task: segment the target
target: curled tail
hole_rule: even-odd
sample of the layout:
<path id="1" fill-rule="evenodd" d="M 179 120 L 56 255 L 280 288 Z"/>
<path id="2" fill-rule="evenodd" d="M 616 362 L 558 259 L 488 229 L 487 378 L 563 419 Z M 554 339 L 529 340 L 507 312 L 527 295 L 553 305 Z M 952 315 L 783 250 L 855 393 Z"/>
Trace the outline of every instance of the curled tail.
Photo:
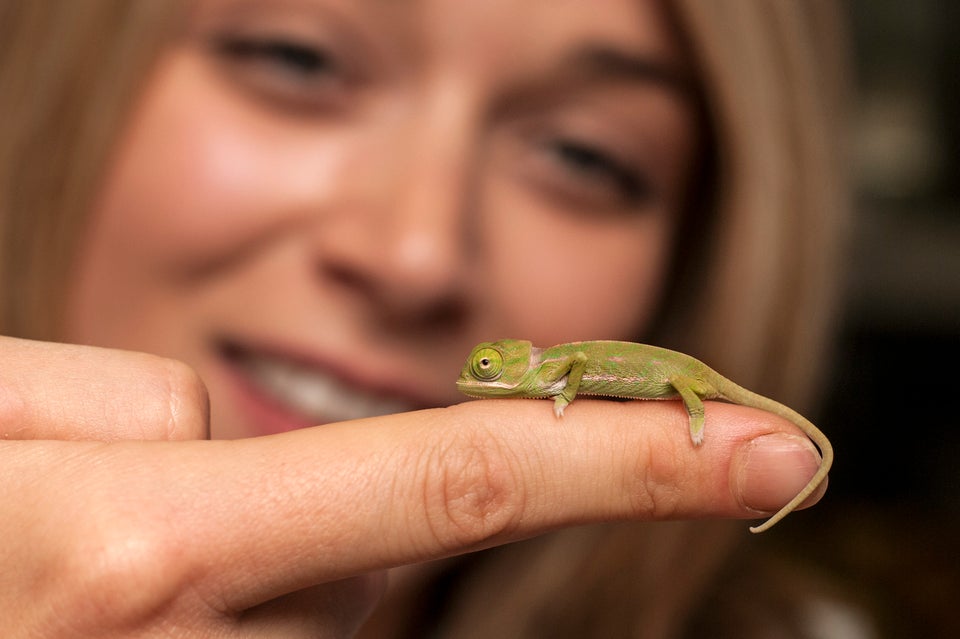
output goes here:
<path id="1" fill-rule="evenodd" d="M 798 507 L 815 492 L 827 477 L 833 462 L 833 448 L 828 438 L 814 424 L 792 409 L 778 402 L 748 390 L 722 377 L 722 382 L 718 385 L 721 397 L 735 403 L 767 411 L 784 418 L 796 425 L 820 450 L 822 461 L 816 473 L 796 496 L 766 521 L 758 526 L 750 527 L 750 531 L 756 533 L 766 531 Z"/>

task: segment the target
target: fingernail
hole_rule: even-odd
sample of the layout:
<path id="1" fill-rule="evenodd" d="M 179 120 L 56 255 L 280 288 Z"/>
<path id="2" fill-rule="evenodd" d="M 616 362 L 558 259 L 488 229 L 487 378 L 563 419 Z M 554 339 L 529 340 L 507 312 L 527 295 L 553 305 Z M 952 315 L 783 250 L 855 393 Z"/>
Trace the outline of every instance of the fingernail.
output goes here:
<path id="1" fill-rule="evenodd" d="M 734 461 L 735 484 L 740 502 L 746 507 L 761 512 L 773 512 L 783 506 L 801 490 L 813 476 L 820 464 L 820 457 L 816 449 L 808 439 L 784 434 L 774 434 L 759 437 L 742 446 Z"/>

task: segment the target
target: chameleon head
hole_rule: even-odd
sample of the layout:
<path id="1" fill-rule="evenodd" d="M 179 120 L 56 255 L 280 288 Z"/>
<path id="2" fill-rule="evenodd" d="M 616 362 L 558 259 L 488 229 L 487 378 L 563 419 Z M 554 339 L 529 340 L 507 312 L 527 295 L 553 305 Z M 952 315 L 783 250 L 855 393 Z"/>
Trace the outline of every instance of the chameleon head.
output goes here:
<path id="1" fill-rule="evenodd" d="M 509 396 L 517 393 L 517 384 L 529 369 L 532 346 L 530 341 L 509 339 L 492 342 L 483 342 L 472 349 L 457 381 L 457 389 L 467 395 L 477 397 Z"/>

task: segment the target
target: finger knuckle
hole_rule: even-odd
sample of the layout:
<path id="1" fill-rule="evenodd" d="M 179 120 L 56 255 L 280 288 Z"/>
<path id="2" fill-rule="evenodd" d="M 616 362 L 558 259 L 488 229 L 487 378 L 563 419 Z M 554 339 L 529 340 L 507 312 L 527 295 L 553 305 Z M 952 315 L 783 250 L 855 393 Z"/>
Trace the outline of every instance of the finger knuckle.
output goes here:
<path id="1" fill-rule="evenodd" d="M 207 435 L 207 426 L 209 422 L 209 401 L 206 386 L 194 369 L 181 361 L 170 359 L 161 359 L 157 371 L 157 381 L 160 386 L 165 403 L 163 407 L 166 416 L 164 433 L 167 440 L 203 437 Z"/>
<path id="2" fill-rule="evenodd" d="M 629 495 L 631 499 L 630 508 L 638 518 L 648 520 L 672 519 L 682 509 L 683 481 L 680 470 L 682 466 L 680 452 L 666 443 L 659 443 L 655 446 L 647 446 L 635 451 L 632 458 L 624 467 L 631 470 L 625 476 L 624 494 Z M 624 451 L 632 450 L 625 446 Z"/>
<path id="3" fill-rule="evenodd" d="M 482 429 L 445 435 L 435 446 L 429 447 L 425 458 L 424 507 L 432 533 L 441 546 L 454 550 L 476 545 L 508 532 L 516 526 L 522 516 L 526 502 L 519 462 L 493 434 Z"/>
<path id="4" fill-rule="evenodd" d="M 74 535 L 64 550 L 58 571 L 56 594 L 58 617 L 69 620 L 72 628 L 80 634 L 91 629 L 135 629 L 154 622 L 164 613 L 169 613 L 182 594 L 188 590 L 189 575 L 177 544 L 152 526 L 110 518 L 109 525 L 102 518 L 83 527 L 82 534 Z"/>
<path id="5" fill-rule="evenodd" d="M 21 434 L 22 424 L 27 413 L 27 405 L 22 394 L 16 391 L 13 385 L 0 378 L 0 439 L 15 438 Z"/>

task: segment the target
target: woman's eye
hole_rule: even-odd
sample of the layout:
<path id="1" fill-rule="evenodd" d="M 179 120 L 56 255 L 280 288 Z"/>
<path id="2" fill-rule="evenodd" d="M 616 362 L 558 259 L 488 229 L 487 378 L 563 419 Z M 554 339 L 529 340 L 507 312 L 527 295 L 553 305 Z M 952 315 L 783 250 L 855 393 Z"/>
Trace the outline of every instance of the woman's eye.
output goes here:
<path id="1" fill-rule="evenodd" d="M 308 113 L 342 107 L 346 98 L 351 95 L 352 79 L 348 70 L 330 49 L 322 45 L 283 35 L 278 36 L 268 35 L 227 35 L 215 39 L 215 53 L 235 83 L 280 107 Z"/>
<path id="2" fill-rule="evenodd" d="M 642 173 L 624 164 L 612 154 L 597 146 L 573 140 L 559 139 L 548 143 L 548 149 L 555 157 L 556 162 L 569 173 L 574 182 L 579 182 L 581 187 L 592 189 L 611 189 L 626 202 L 632 204 L 640 203 L 650 195 L 650 188 L 647 180 Z"/>
<path id="3" fill-rule="evenodd" d="M 334 61 L 329 53 L 320 47 L 280 38 L 243 38 L 225 37 L 219 42 L 219 47 L 222 52 L 236 60 L 275 65 L 279 70 L 307 77 L 335 71 Z"/>

